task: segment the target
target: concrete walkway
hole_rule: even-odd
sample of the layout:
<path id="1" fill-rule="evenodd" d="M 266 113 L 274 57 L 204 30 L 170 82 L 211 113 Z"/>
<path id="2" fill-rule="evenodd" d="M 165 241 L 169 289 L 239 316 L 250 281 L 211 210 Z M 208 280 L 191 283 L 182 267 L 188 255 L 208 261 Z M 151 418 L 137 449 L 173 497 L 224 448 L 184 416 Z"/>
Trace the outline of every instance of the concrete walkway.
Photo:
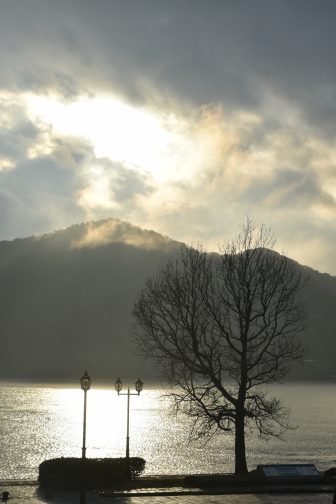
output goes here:
<path id="1" fill-rule="evenodd" d="M 153 494 L 148 496 L 148 492 L 134 496 L 127 495 L 114 497 L 94 492 L 87 492 L 86 497 L 86 504 L 185 504 L 286 504 L 332 504 L 333 494 L 331 491 L 323 493 L 286 493 L 276 494 L 272 493 L 246 494 L 214 495 L 210 495 L 205 493 L 200 495 L 181 494 L 177 495 L 157 495 L 158 489 L 153 489 Z M 12 486 L 0 486 L 0 498 L 4 490 L 9 491 L 9 497 L 8 504 L 79 504 L 79 494 L 75 492 L 50 491 L 42 490 L 36 485 L 27 485 L 21 484 Z"/>

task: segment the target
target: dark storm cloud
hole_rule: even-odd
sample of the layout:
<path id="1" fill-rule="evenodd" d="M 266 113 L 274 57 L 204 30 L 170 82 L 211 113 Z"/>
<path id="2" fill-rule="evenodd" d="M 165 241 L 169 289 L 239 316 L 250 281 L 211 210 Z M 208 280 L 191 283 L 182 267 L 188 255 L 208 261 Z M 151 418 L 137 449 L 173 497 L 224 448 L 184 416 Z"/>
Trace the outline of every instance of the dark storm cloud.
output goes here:
<path id="1" fill-rule="evenodd" d="M 2 87 L 41 88 L 55 87 L 66 96 L 96 86 L 106 89 L 116 89 L 140 100 L 145 100 L 157 89 L 168 97 L 176 97 L 181 101 L 200 105 L 214 101 L 223 103 L 228 110 L 237 107 L 255 109 L 266 107 L 265 96 L 270 92 L 283 97 L 294 104 L 306 119 L 330 132 L 335 125 L 335 86 L 336 68 L 333 64 L 335 43 L 334 22 L 336 14 L 336 3 L 331 0 L 325 0 L 322 4 L 314 0 L 281 0 L 228 1 L 172 0 L 160 3 L 155 0 L 92 1 L 13 0 L 2 2 L 0 26 L 1 40 Z"/>

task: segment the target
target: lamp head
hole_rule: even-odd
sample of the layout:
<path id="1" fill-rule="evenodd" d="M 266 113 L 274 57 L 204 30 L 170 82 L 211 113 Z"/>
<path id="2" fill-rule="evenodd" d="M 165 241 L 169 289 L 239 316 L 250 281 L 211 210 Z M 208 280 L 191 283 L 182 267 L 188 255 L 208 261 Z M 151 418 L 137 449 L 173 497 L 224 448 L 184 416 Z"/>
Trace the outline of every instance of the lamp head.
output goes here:
<path id="1" fill-rule="evenodd" d="M 139 396 L 140 394 L 140 393 L 143 389 L 143 383 L 140 379 L 140 377 L 135 383 L 135 389 L 137 392 Z"/>
<path id="2" fill-rule="evenodd" d="M 122 387 L 122 382 L 119 377 L 118 377 L 115 383 L 115 388 L 119 396 L 120 391 L 121 393 Z"/>
<path id="3" fill-rule="evenodd" d="M 80 379 L 80 382 L 82 390 L 85 391 L 89 390 L 91 386 L 91 378 L 88 374 L 86 370 L 84 374 Z"/>

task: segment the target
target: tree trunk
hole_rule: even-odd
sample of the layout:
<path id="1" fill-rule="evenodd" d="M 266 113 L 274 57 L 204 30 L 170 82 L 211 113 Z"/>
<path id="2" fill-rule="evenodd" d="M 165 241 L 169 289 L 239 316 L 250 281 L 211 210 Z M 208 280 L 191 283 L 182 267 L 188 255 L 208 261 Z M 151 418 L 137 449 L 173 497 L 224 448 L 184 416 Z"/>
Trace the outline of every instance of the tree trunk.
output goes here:
<path id="1" fill-rule="evenodd" d="M 244 407 L 238 407 L 236 411 L 235 437 L 235 474 L 245 474 L 248 472 L 246 460 L 245 437 L 244 412 Z"/>

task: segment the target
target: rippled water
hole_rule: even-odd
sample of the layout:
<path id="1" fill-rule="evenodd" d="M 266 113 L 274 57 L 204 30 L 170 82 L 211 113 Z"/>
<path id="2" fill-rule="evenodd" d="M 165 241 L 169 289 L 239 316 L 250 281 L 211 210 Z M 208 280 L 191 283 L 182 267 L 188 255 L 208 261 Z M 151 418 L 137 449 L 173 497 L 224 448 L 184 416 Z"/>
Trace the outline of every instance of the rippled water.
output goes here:
<path id="1" fill-rule="evenodd" d="M 20 385 L 2 385 L 0 389 L 0 479 L 36 479 L 39 465 L 45 459 L 63 456 L 81 456 L 83 411 L 83 392 L 78 388 L 69 388 Z M 130 453 L 134 456 L 141 456 L 147 461 L 146 474 L 172 474 L 233 471 L 233 437 L 221 434 L 205 446 L 201 444 L 187 444 L 189 420 L 182 416 L 177 417 L 171 413 L 169 398 L 161 398 L 163 390 L 144 390 L 140 396 L 131 396 L 130 433 Z M 329 384 L 308 385 L 292 384 L 273 387 L 274 392 L 291 410 L 291 423 L 298 426 L 297 430 L 289 431 L 284 442 L 277 440 L 264 441 L 253 435 L 248 435 L 247 444 L 249 469 L 254 468 L 259 463 L 296 463 L 314 462 L 320 470 L 336 465 L 336 414 L 335 385 Z M 87 457 L 116 457 L 125 455 L 126 417 L 127 398 L 123 396 L 118 397 L 115 391 L 92 388 L 88 393 L 87 426 Z"/>

